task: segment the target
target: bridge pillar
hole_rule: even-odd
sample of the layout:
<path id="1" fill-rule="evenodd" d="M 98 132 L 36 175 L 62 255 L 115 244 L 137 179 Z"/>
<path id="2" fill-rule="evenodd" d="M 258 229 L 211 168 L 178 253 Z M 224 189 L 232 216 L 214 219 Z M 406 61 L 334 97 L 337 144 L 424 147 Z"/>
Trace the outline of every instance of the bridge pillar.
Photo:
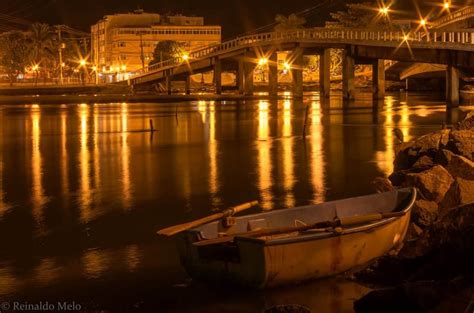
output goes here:
<path id="1" fill-rule="evenodd" d="M 248 62 L 244 62 L 243 66 L 244 70 L 243 69 L 244 87 L 244 94 L 249 96 L 253 95 L 254 89 L 254 72 L 256 65 L 252 63 Z"/>
<path id="2" fill-rule="evenodd" d="M 331 60 L 330 49 L 324 49 L 322 53 L 320 55 L 319 71 L 320 93 L 321 97 L 329 97 L 330 95 L 330 68 Z"/>
<path id="3" fill-rule="evenodd" d="M 244 62 L 242 59 L 238 59 L 238 68 L 236 74 L 236 82 L 239 94 L 244 94 L 244 75 L 245 77 L 244 68 Z"/>
<path id="4" fill-rule="evenodd" d="M 222 92 L 222 61 L 216 58 L 215 60 L 214 67 L 214 79 L 216 94 L 221 94 Z"/>
<path id="5" fill-rule="evenodd" d="M 355 99 L 355 69 L 354 71 L 355 62 L 354 58 L 350 55 L 347 50 L 344 50 L 343 57 L 342 81 L 343 89 L 343 99 Z"/>
<path id="6" fill-rule="evenodd" d="M 278 93 L 278 66 L 277 53 L 273 53 L 270 57 L 269 64 L 269 95 L 272 96 L 276 96 Z"/>
<path id="7" fill-rule="evenodd" d="M 447 103 L 449 107 L 456 107 L 459 105 L 460 99 L 459 95 L 460 79 L 459 70 L 455 67 L 451 65 L 447 65 L 446 82 L 446 97 Z"/>
<path id="8" fill-rule="evenodd" d="M 172 93 L 172 79 L 170 75 L 167 75 L 165 78 L 165 85 L 166 93 L 169 95 L 173 94 Z"/>
<path id="9" fill-rule="evenodd" d="M 187 75 L 185 79 L 185 94 L 190 95 L 191 93 L 191 75 Z"/>
<path id="10" fill-rule="evenodd" d="M 372 65 L 372 74 L 373 94 L 373 99 L 383 99 L 385 95 L 385 65 L 384 60 L 379 59 L 375 61 L 374 61 Z"/>
<path id="11" fill-rule="evenodd" d="M 291 59 L 294 60 L 292 66 L 293 88 L 293 96 L 298 97 L 302 97 L 303 95 L 303 49 L 298 47 L 294 51 L 292 55 Z"/>

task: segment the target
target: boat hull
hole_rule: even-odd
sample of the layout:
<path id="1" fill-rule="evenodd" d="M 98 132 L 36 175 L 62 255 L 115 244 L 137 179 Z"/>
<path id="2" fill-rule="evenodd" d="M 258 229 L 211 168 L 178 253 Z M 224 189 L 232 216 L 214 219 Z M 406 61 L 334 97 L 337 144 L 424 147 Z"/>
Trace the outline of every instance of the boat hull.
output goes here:
<path id="1" fill-rule="evenodd" d="M 233 244 L 221 246 L 221 249 L 205 251 L 191 243 L 196 241 L 192 233 L 188 233 L 184 238 L 181 250 L 182 262 L 187 271 L 192 278 L 197 280 L 206 281 L 215 285 L 237 285 L 259 289 L 299 283 L 305 281 L 339 274 L 364 264 L 387 253 L 391 250 L 398 247 L 403 241 L 407 231 L 410 219 L 410 207 L 405 215 L 380 221 L 371 224 L 323 233 L 309 234 L 301 236 L 292 236 L 269 240 L 258 238 L 236 237 Z"/>

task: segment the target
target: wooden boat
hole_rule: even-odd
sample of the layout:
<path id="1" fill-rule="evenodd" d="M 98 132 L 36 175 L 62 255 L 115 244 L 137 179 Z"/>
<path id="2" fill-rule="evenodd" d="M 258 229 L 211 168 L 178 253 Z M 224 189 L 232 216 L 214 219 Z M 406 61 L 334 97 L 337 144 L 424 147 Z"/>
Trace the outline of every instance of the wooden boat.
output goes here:
<path id="1" fill-rule="evenodd" d="M 209 223 L 185 232 L 180 241 L 180 252 L 182 264 L 193 279 L 204 281 L 215 284 L 230 284 L 258 288 L 264 288 L 296 283 L 312 279 L 335 275 L 364 264 L 385 254 L 403 242 L 409 224 L 411 209 L 416 197 L 416 189 L 406 188 L 389 192 L 306 206 L 237 217 L 230 224 L 224 220 Z M 372 222 L 356 224 L 350 226 L 321 229 L 312 229 L 301 232 L 284 233 L 270 236 L 257 237 L 236 235 L 231 242 L 205 244 L 220 237 L 260 229 L 272 229 L 334 220 L 336 216 L 340 219 L 371 215 L 376 213 L 398 214 L 394 217 L 384 218 Z"/>

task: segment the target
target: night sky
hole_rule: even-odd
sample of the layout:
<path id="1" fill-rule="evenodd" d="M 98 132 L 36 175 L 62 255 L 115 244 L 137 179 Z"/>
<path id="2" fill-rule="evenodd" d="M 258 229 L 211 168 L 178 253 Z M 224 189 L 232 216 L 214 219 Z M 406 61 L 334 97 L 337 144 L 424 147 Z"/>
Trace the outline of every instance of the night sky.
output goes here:
<path id="1" fill-rule="evenodd" d="M 65 24 L 88 32 L 90 26 L 96 22 L 103 16 L 107 14 L 130 12 L 139 7 L 147 11 L 157 12 L 162 14 L 171 13 L 181 13 L 187 15 L 193 15 L 204 16 L 207 24 L 217 24 L 222 26 L 224 38 L 228 38 L 265 25 L 272 23 L 276 14 L 288 14 L 302 11 L 327 1 L 326 6 L 314 10 L 306 16 L 309 26 L 322 26 L 324 21 L 328 19 L 329 13 L 344 8 L 344 4 L 348 2 L 357 2 L 357 0 L 349 1 L 337 0 L 194 0 L 0 0 L 0 13 L 21 17 L 34 22 L 39 21 L 51 24 Z M 397 0 L 394 6 L 407 12 L 414 12 L 413 5 L 414 0 Z M 433 7 L 433 3 L 442 2 L 443 0 L 422 1 L 418 0 L 424 11 L 429 10 L 429 6 Z M 460 3 L 466 3 L 471 0 L 460 1 Z"/>

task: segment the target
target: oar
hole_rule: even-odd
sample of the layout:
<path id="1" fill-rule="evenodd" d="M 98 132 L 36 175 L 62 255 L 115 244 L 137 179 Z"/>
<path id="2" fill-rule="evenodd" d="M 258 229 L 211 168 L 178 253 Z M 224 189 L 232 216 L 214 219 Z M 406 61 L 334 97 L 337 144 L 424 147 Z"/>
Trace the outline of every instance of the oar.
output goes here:
<path id="1" fill-rule="evenodd" d="M 158 231 L 157 233 L 160 235 L 171 236 L 189 229 L 211 222 L 218 220 L 225 217 L 231 216 L 237 213 L 248 209 L 258 204 L 258 201 L 251 201 L 225 210 L 221 212 L 193 221 L 186 223 L 169 227 Z"/>
<path id="2" fill-rule="evenodd" d="M 349 226 L 378 221 L 383 219 L 402 216 L 406 214 L 406 212 L 393 212 L 389 213 L 379 213 L 367 215 L 338 218 L 332 221 L 327 221 L 306 225 L 291 227 L 269 228 L 245 232 L 232 234 L 223 237 L 200 241 L 193 244 L 196 246 L 204 246 L 223 243 L 232 242 L 235 237 L 259 237 L 298 232 L 315 229 L 326 231 L 338 227 Z"/>

